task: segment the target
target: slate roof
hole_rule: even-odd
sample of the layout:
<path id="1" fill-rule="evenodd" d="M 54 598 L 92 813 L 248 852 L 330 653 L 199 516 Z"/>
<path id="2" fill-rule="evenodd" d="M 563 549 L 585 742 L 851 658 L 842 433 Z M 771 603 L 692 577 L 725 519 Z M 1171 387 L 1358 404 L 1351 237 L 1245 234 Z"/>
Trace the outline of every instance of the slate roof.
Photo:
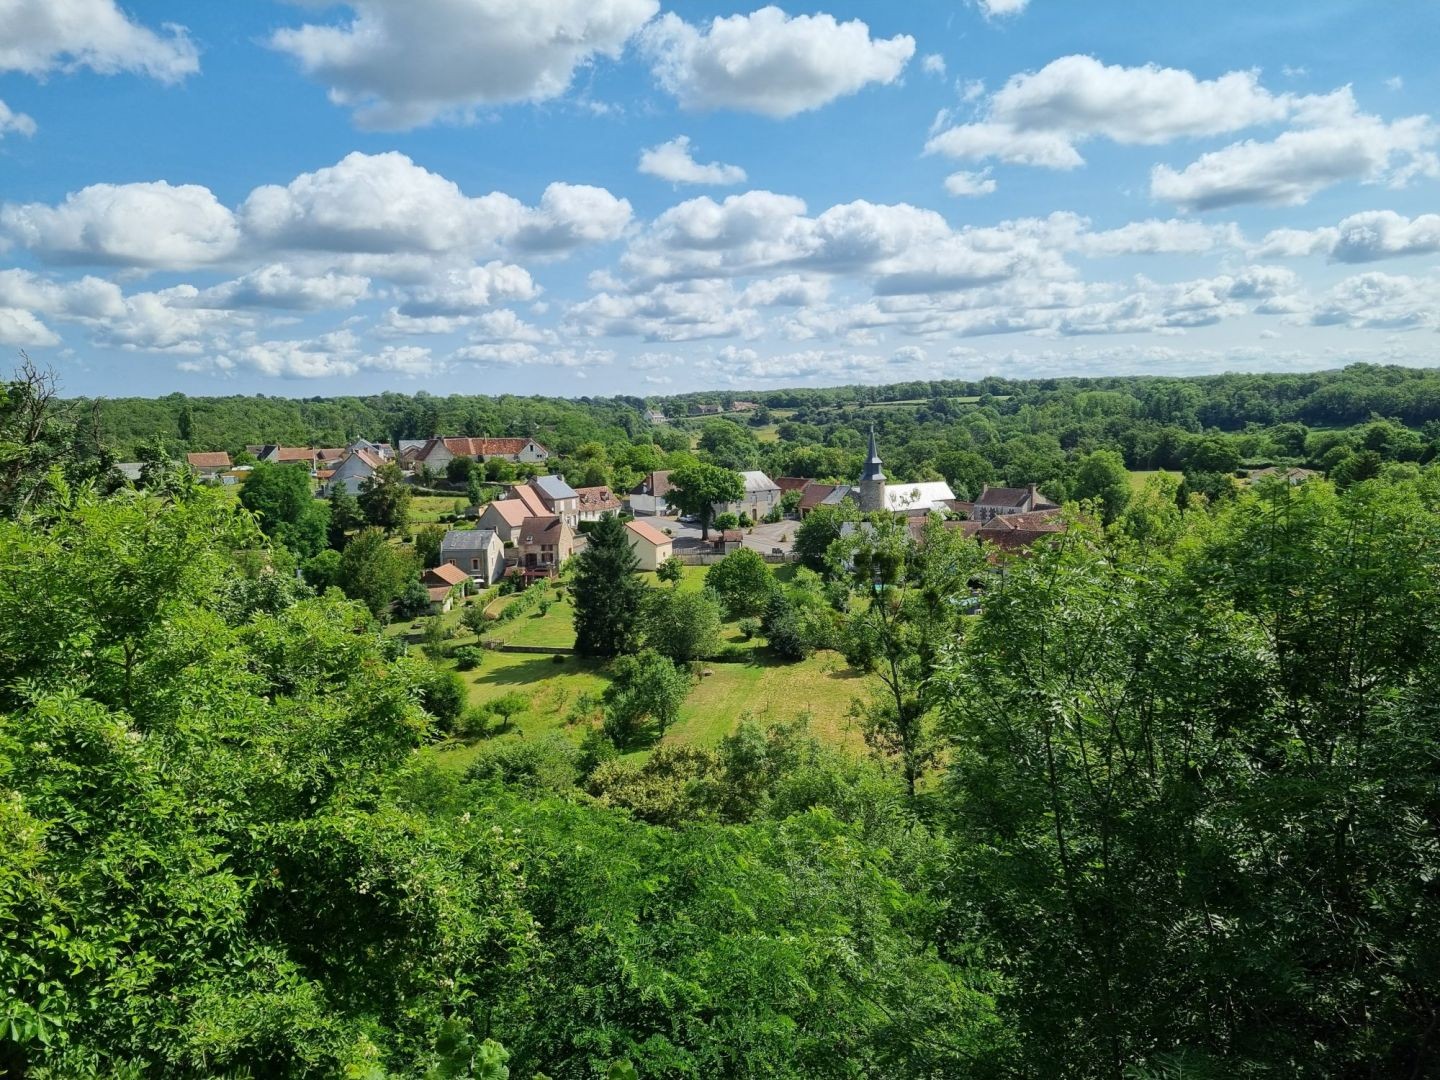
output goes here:
<path id="1" fill-rule="evenodd" d="M 568 499 L 578 499 L 578 493 L 561 477 L 557 475 L 544 475 L 531 480 L 531 485 L 545 498 L 552 501 L 556 501 Z"/>
<path id="2" fill-rule="evenodd" d="M 761 471 L 745 471 L 740 473 L 745 485 L 745 490 L 747 494 L 758 492 L 779 490 L 775 482 Z"/>
<path id="3" fill-rule="evenodd" d="M 474 529 L 470 530 L 448 530 L 442 539 L 440 550 L 442 556 L 454 553 L 488 550 L 496 537 L 495 531 L 490 529 Z"/>

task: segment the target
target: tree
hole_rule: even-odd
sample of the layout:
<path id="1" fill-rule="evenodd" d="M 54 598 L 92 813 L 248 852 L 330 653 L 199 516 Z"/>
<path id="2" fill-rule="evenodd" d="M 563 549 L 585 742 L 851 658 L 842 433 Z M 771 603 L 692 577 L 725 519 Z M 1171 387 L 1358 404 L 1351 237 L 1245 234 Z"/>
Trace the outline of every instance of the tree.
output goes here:
<path id="1" fill-rule="evenodd" d="M 1097 500 L 1103 508 L 1103 522 L 1108 525 L 1123 512 L 1131 497 L 1129 473 L 1120 454 L 1112 450 L 1096 450 L 1081 459 L 1071 493 L 1076 500 Z"/>
<path id="2" fill-rule="evenodd" d="M 377 619 L 385 620 L 393 603 L 416 575 L 416 568 L 410 556 L 389 542 L 383 530 L 371 527 L 359 531 L 348 543 L 341 556 L 339 584 L 347 596 L 363 603 Z"/>
<path id="3" fill-rule="evenodd" d="M 702 530 L 702 538 L 707 538 L 715 504 L 737 501 L 744 497 L 744 481 L 736 472 L 712 465 L 693 462 L 671 471 L 669 479 L 671 490 L 667 496 L 669 503 L 685 513 L 699 518 Z"/>
<path id="4" fill-rule="evenodd" d="M 654 723 L 658 738 L 677 717 L 692 680 L 669 659 L 651 650 L 646 650 L 637 654 L 620 656 L 612 666 L 613 680 L 602 696 L 605 712 L 605 732 L 618 747 L 627 748 L 634 743 L 646 721 Z"/>
<path id="5" fill-rule="evenodd" d="M 706 575 L 707 588 L 712 589 L 724 604 L 728 618 L 735 619 L 750 616 L 759 616 L 765 612 L 771 596 L 777 587 L 774 575 L 762 556 L 753 549 L 741 547 L 710 567 Z"/>
<path id="6" fill-rule="evenodd" d="M 425 525 L 416 530 L 413 540 L 416 556 L 423 570 L 439 566 L 441 546 L 447 531 L 445 527 L 440 525 Z"/>
<path id="7" fill-rule="evenodd" d="M 983 573 L 984 556 L 979 547 L 932 516 L 918 545 L 913 546 L 908 529 L 894 522 L 878 523 L 856 533 L 850 556 L 853 589 L 868 599 L 855 607 L 847 620 L 843 645 L 847 660 L 858 670 L 873 671 L 881 686 L 867 702 L 856 701 L 851 709 L 871 750 L 898 759 L 907 792 L 913 797 L 920 777 L 936 762 L 940 748 L 933 711 L 943 699 L 933 678 L 961 631 L 964 610 L 957 601 L 969 594 L 968 580 Z"/>
<path id="8" fill-rule="evenodd" d="M 350 535 L 364 524 L 364 517 L 357 499 L 349 490 L 345 483 L 333 485 L 329 497 L 330 516 L 328 530 L 328 540 L 330 547 L 338 551 L 343 549 Z"/>
<path id="9" fill-rule="evenodd" d="M 297 464 L 260 463 L 253 468 L 241 489 L 240 504 L 255 514 L 264 533 L 303 558 L 312 557 L 327 546 L 329 527 L 329 507 L 314 497 L 312 480 L 305 466 Z"/>
<path id="10" fill-rule="evenodd" d="M 412 494 L 397 464 L 391 461 L 385 463 L 362 482 L 359 503 L 366 522 L 390 532 L 401 531 L 408 525 Z"/>
<path id="11" fill-rule="evenodd" d="M 660 563 L 656 570 L 657 579 L 674 587 L 680 583 L 684 576 L 684 564 L 673 555 Z"/>
<path id="12" fill-rule="evenodd" d="M 794 549 L 806 567 L 817 572 L 824 573 L 828 571 L 827 554 L 832 543 L 840 538 L 842 527 L 846 521 L 853 519 L 853 513 L 847 512 L 847 508 L 830 506 L 819 506 L 810 511 L 796 529 Z"/>
<path id="13" fill-rule="evenodd" d="M 472 470 L 466 479 L 468 504 L 472 507 L 476 507 L 485 501 L 485 486 L 484 481 L 478 470 Z"/>
<path id="14" fill-rule="evenodd" d="M 589 533 L 587 546 L 574 560 L 572 589 L 577 653 L 584 656 L 609 657 L 635 651 L 640 637 L 640 622 L 647 586 L 637 574 L 639 563 L 628 541 L 627 531 L 619 518 L 612 514 L 605 514 Z"/>
<path id="15" fill-rule="evenodd" d="M 697 447 L 710 458 L 712 464 L 724 469 L 738 471 L 754 469 L 758 462 L 758 441 L 752 431 L 728 420 L 716 419 L 705 422 Z"/>
<path id="16" fill-rule="evenodd" d="M 410 580 L 404 587 L 395 603 L 396 614 L 403 618 L 413 619 L 430 614 L 431 604 L 428 590 L 417 577 Z M 431 624 L 439 626 L 441 621 L 434 619 Z"/>
<path id="17" fill-rule="evenodd" d="M 61 400 L 59 384 L 53 372 L 40 370 L 22 351 L 20 365 L 7 384 L 0 385 L 0 517 L 13 518 L 54 499 L 60 487 L 102 477 L 109 471 L 114 459 L 101 448 L 96 411 L 86 413 L 77 405 Z"/>
<path id="18" fill-rule="evenodd" d="M 644 638 L 646 646 L 675 661 L 686 662 L 708 658 L 721 650 L 721 603 L 709 589 L 684 593 L 675 589 L 649 591 L 644 616 Z"/>

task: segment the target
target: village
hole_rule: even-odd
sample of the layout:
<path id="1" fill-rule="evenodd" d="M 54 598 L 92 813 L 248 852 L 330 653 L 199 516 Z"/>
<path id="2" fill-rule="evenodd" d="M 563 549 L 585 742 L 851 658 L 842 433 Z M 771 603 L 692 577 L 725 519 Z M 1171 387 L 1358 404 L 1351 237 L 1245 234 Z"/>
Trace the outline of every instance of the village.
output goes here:
<path id="1" fill-rule="evenodd" d="M 929 519 L 937 518 L 948 528 L 1012 554 L 1065 529 L 1061 509 L 1031 485 L 1021 488 L 983 486 L 975 500 L 959 500 L 945 481 L 895 482 L 887 478 L 873 429 L 863 470 L 853 483 L 826 483 L 803 477 L 770 477 L 756 470 L 739 471 L 740 496 L 685 512 L 668 469 L 649 472 L 628 492 L 618 493 L 605 486 L 573 487 L 554 468 L 559 464 L 546 446 L 533 438 L 436 437 L 392 443 L 359 439 L 340 449 L 251 444 L 239 463 L 227 451 L 189 452 L 184 461 L 202 481 L 229 487 L 242 485 L 258 463 L 288 465 L 308 470 L 316 498 L 328 498 L 339 488 L 357 497 L 387 466 L 394 466 L 410 487 L 428 493 L 460 464 L 503 462 L 535 472 L 528 480 L 491 485 L 492 497 L 468 506 L 441 540 L 437 565 L 424 567 L 423 579 L 436 612 L 446 612 L 458 598 L 508 581 L 522 585 L 556 576 L 585 545 L 588 528 L 608 514 L 622 517 L 640 570 L 653 572 L 672 558 L 682 565 L 706 566 L 741 548 L 751 548 L 778 565 L 793 561 L 795 527 L 819 508 L 847 509 L 855 518 L 880 514 L 903 520 L 917 544 Z M 119 471 L 138 478 L 139 463 L 123 463 Z M 696 415 L 720 410 L 720 406 L 699 406 Z"/>

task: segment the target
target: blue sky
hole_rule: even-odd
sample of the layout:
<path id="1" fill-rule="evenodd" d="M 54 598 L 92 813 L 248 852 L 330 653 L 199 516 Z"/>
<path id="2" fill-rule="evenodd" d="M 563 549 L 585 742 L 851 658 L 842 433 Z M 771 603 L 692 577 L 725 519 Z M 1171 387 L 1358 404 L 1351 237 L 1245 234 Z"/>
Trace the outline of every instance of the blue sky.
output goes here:
<path id="1" fill-rule="evenodd" d="M 762 6 L 652 0 L 352 0 L 348 3 L 0 0 L 0 349 L 53 365 L 70 392 L 337 394 L 377 390 L 605 394 L 985 376 L 1310 369 L 1360 361 L 1440 363 L 1440 81 L 1427 44 L 1440 39 L 1440 3 L 1424 2 L 1110 3 L 1011 0 Z"/>

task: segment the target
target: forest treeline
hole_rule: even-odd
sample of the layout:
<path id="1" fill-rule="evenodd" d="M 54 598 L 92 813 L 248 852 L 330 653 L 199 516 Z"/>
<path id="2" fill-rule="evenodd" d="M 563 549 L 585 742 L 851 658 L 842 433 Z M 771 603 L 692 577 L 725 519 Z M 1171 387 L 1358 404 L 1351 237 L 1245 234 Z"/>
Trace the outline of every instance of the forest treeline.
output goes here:
<path id="1" fill-rule="evenodd" d="M 978 571 L 969 549 L 876 547 L 843 573 L 875 574 L 878 645 L 930 750 L 927 776 L 913 796 L 893 756 L 862 757 L 818 743 L 797 720 L 764 728 L 745 720 L 716 748 L 672 748 L 598 765 L 571 740 L 495 739 L 461 775 L 433 763 L 435 665 L 382 633 L 366 606 L 305 586 L 245 509 L 178 471 L 143 488 L 106 486 L 83 410 L 33 406 L 13 383 L 0 402 L 0 1076 L 53 1078 L 171 1076 L 925 1078 L 1428 1077 L 1440 1069 L 1440 465 L 1412 461 L 1351 481 L 1265 482 L 1215 501 L 1155 476 L 1110 521 L 1077 506 L 1067 532 L 987 575 L 978 614 L 955 603 Z"/>
<path id="2" fill-rule="evenodd" d="M 395 440 L 441 434 L 481 436 L 524 435 L 540 439 L 559 456 L 550 463 L 573 483 L 629 490 L 647 470 L 683 465 L 694 448 L 702 460 L 731 469 L 762 469 L 771 475 L 849 482 L 859 473 L 867 427 L 876 427 L 890 476 L 904 480 L 945 479 L 961 497 L 974 497 L 984 484 L 1037 485 L 1061 502 L 1073 494 L 1084 457 L 1100 449 L 1118 453 L 1128 469 L 1184 472 L 1188 488 L 1218 498 L 1228 486 L 1221 478 L 1244 466 L 1293 465 L 1325 471 L 1342 484 L 1373 477 L 1388 463 L 1428 463 L 1440 447 L 1440 372 L 1354 364 L 1339 371 L 1299 374 L 943 382 L 680 396 L 649 401 L 677 417 L 668 424 L 652 425 L 646 419 L 647 402 L 637 398 L 440 397 L 426 394 L 300 400 L 268 397 L 116 399 L 76 403 L 91 409 L 109 454 L 131 460 L 163 450 L 240 450 L 257 443 L 342 446 L 356 437 Z M 727 407 L 738 399 L 760 407 L 719 416 L 689 416 L 700 403 Z"/>

